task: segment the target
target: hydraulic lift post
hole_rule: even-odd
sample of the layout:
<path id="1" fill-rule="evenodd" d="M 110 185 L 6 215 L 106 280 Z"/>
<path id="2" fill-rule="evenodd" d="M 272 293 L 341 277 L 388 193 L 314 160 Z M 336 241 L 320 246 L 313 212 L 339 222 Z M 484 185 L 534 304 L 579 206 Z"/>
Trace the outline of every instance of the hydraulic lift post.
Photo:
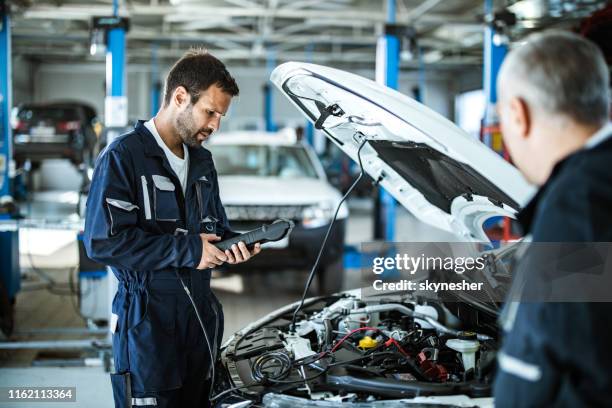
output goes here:
<path id="1" fill-rule="evenodd" d="M 485 18 L 489 20 L 484 29 L 483 54 L 484 58 L 483 75 L 483 86 L 486 100 L 482 133 L 482 141 L 497 153 L 507 159 L 496 109 L 497 97 L 496 83 L 498 74 L 504 59 L 508 51 L 507 46 L 502 39 L 501 35 L 496 29 L 494 22 L 494 18 L 493 0 L 485 0 L 484 7 Z M 502 234 L 502 238 L 505 242 L 511 239 L 511 222 L 509 218 L 495 217 L 488 220 L 484 223 L 485 228 L 491 228 L 495 227 L 501 223 Z"/>
<path id="2" fill-rule="evenodd" d="M 376 81 L 393 89 L 398 89 L 399 64 L 400 42 L 399 37 L 390 30 L 385 29 L 384 35 L 379 38 L 377 43 L 376 62 Z M 396 204 L 394 198 L 385 189 L 378 187 L 378 195 L 375 200 L 374 239 L 383 239 L 389 242 L 393 241 L 395 237 L 395 232 Z M 395 24 L 396 16 L 396 0 L 387 0 L 387 25 Z"/>
<path id="3" fill-rule="evenodd" d="M 13 200 L 11 184 L 14 171 L 12 171 L 12 134 L 10 117 L 12 108 L 11 41 L 10 19 L 8 5 L 5 0 L 0 0 L 0 54 L 2 58 L 0 64 L 0 220 L 10 220 L 15 210 Z M 11 332 L 13 327 L 13 305 L 16 295 L 20 288 L 19 242 L 17 229 L 0 232 L 0 329 L 7 334 Z"/>
<path id="4" fill-rule="evenodd" d="M 274 120 L 274 99 L 273 88 L 268 81 L 263 85 L 264 101 L 264 114 L 265 128 L 266 132 L 275 132 L 277 129 L 276 124 Z M 275 68 L 276 64 L 276 54 L 274 50 L 269 50 L 267 56 L 266 62 L 267 66 L 268 74 Z"/>
<path id="5" fill-rule="evenodd" d="M 158 45 L 154 43 L 151 47 L 151 103 L 150 110 L 151 108 L 150 116 L 154 117 L 160 108 L 160 100 L 162 84 L 159 78 L 158 48 Z"/>
<path id="6" fill-rule="evenodd" d="M 305 138 L 308 143 L 314 148 L 315 147 L 314 134 L 314 125 L 310 120 L 306 120 L 305 129 Z M 306 45 L 305 50 L 305 60 L 311 64 L 312 60 L 314 46 L 312 42 L 311 42 Z"/>
<path id="7" fill-rule="evenodd" d="M 503 150 L 503 145 L 499 128 L 499 122 L 496 111 L 495 106 L 497 102 L 497 93 L 496 86 L 497 76 L 507 52 L 507 45 L 502 42 L 493 24 L 486 24 L 484 31 L 484 46 L 483 53 L 484 57 L 483 78 L 483 83 L 486 100 L 486 104 L 484 120 L 484 142 L 496 151 L 501 154 Z M 493 16 L 493 0 L 485 0 L 485 16 Z"/>

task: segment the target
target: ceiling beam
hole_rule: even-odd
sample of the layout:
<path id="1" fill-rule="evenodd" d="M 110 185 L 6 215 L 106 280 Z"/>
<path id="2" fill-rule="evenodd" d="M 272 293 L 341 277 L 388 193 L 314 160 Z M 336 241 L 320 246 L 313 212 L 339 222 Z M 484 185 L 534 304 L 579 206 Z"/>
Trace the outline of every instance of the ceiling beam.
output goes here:
<path id="1" fill-rule="evenodd" d="M 408 11 L 406 18 L 408 23 L 412 23 L 422 17 L 427 13 L 437 6 L 443 0 L 426 0 L 420 4 L 416 7 Z"/>
<path id="2" fill-rule="evenodd" d="M 69 59 L 79 59 L 92 60 L 88 53 L 87 46 L 76 50 L 72 47 L 49 47 L 37 45 L 29 46 L 21 46 L 15 50 L 15 55 L 35 56 L 43 59 L 53 57 Z M 340 54 L 325 52 L 312 52 L 308 54 L 308 61 L 316 63 L 363 63 L 374 66 L 375 62 L 375 50 L 369 51 L 346 51 Z M 209 50 L 217 57 L 223 60 L 256 61 L 265 63 L 267 57 L 266 53 L 254 53 L 249 50 L 230 50 L 215 48 Z M 445 58 L 430 65 L 440 66 L 477 65 L 482 63 L 481 57 L 475 57 L 461 56 Z M 306 55 L 302 52 L 282 51 L 278 50 L 275 56 L 278 63 L 285 61 L 305 61 Z M 175 60 L 181 57 L 185 50 L 181 49 L 158 49 L 158 58 L 168 60 Z M 149 49 L 133 49 L 128 52 L 128 60 L 150 60 L 151 55 Z M 406 61 L 401 63 L 402 68 L 416 68 L 420 65 L 418 61 Z M 103 65 L 103 59 L 99 62 Z"/>
<path id="3" fill-rule="evenodd" d="M 128 41 L 166 42 L 205 42 L 210 40 L 229 41 L 239 43 L 248 43 L 258 39 L 260 34 L 253 32 L 240 34 L 230 33 L 172 33 L 162 34 L 158 31 L 141 29 L 134 29 L 129 32 L 127 37 Z M 276 32 L 266 37 L 266 42 L 278 44 L 337 44 L 370 46 L 375 47 L 377 39 L 375 35 L 344 36 L 327 34 L 320 34 L 312 35 L 306 34 L 289 36 Z M 15 39 L 27 39 L 43 41 L 50 41 L 65 38 L 75 41 L 89 41 L 89 31 L 78 31 L 74 30 L 67 34 L 29 29 L 22 29 L 15 27 L 12 34 Z M 443 46 L 442 41 L 428 38 L 419 38 L 419 44 L 426 46 Z"/>
<path id="4" fill-rule="evenodd" d="M 326 18 L 330 19 L 367 21 L 374 23 L 383 23 L 387 20 L 384 10 L 356 10 L 352 9 L 338 10 L 326 10 L 304 9 L 297 13 L 293 10 L 284 8 L 240 7 L 217 7 L 188 4 L 176 6 L 168 5 L 160 5 L 156 6 L 136 4 L 132 4 L 129 8 L 123 10 L 119 13 L 126 16 L 157 16 L 161 17 L 174 15 L 183 16 L 187 19 L 201 19 L 201 16 L 232 17 L 269 17 L 296 20 L 301 20 L 311 18 Z M 34 19 L 81 20 L 89 21 L 92 16 L 110 14 L 108 6 L 100 5 L 80 4 L 56 6 L 48 3 L 37 3 L 23 12 L 23 17 Z M 419 21 L 429 23 L 465 23 L 474 22 L 474 17 L 467 16 L 429 13 L 421 16 Z M 408 13 L 401 11 L 397 16 L 398 23 L 408 20 Z"/>

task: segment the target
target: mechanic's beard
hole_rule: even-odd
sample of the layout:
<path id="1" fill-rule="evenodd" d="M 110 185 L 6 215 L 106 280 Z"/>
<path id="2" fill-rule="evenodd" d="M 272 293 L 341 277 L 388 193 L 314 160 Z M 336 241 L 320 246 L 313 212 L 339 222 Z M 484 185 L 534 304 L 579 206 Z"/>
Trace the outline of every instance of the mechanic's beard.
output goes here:
<path id="1" fill-rule="evenodd" d="M 199 133 L 199 129 L 197 127 L 193 118 L 193 105 L 190 104 L 184 112 L 179 113 L 176 119 L 175 126 L 177 132 L 179 136 L 183 143 L 190 147 L 194 147 L 195 148 L 200 147 L 201 143 L 197 139 Z"/>

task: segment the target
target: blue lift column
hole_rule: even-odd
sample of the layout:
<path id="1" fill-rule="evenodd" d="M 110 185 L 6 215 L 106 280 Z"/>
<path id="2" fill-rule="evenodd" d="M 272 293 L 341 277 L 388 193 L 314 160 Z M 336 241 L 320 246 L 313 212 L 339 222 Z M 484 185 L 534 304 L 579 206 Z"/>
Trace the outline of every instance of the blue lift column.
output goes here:
<path id="1" fill-rule="evenodd" d="M 310 145 L 310 146 L 314 147 L 314 125 L 310 120 L 306 120 L 305 129 L 305 136 L 306 140 Z M 312 56 L 314 47 L 313 43 L 308 43 L 305 48 L 306 58 L 306 62 L 311 63 L 312 61 Z"/>
<path id="2" fill-rule="evenodd" d="M 92 22 L 92 30 L 103 31 L 106 42 L 106 90 L 104 116 L 108 144 L 126 128 L 128 121 L 128 116 L 126 76 L 126 34 L 129 29 L 129 19 L 118 16 L 119 6 L 119 0 L 113 0 L 113 16 L 93 17 Z"/>
<path id="3" fill-rule="evenodd" d="M 11 220 L 11 208 L 12 201 L 11 176 L 12 148 L 12 136 L 10 116 L 12 105 L 11 85 L 12 81 L 11 68 L 12 61 L 11 56 L 11 38 L 9 10 L 5 0 L 0 0 L 0 107 L 0 221 Z M 20 287 L 19 252 L 18 230 L 12 230 L 0 232 L 0 298 L 8 297 L 9 302 L 4 304 L 11 305 Z M 8 309 L 0 308 L 0 321 L 2 325 L 1 329 L 7 333 L 12 330 L 12 307 L 8 305 Z"/>
<path id="4" fill-rule="evenodd" d="M 150 110 L 151 108 L 150 116 L 154 117 L 160 108 L 160 101 L 161 89 L 162 85 L 159 76 L 159 72 L 157 52 L 158 49 L 157 44 L 153 44 L 151 48 L 151 103 Z"/>
<path id="5" fill-rule="evenodd" d="M 500 154 L 503 154 L 503 146 L 497 113 L 495 107 L 497 100 L 496 82 L 498 73 L 507 52 L 507 46 L 500 41 L 501 37 L 497 34 L 493 26 L 491 22 L 485 27 L 484 40 L 484 54 L 483 83 L 486 100 L 485 116 L 483 123 L 483 142 Z M 492 16 L 494 11 L 493 8 L 493 0 L 485 0 L 484 11 L 486 16 Z"/>
<path id="6" fill-rule="evenodd" d="M 106 87 L 105 110 L 105 124 L 108 130 L 108 144 L 115 138 L 126 128 L 128 121 L 128 111 L 126 91 L 127 91 L 126 80 L 126 32 L 128 28 L 128 19 L 118 17 L 115 13 L 114 17 L 107 17 L 107 44 L 106 67 Z"/>
<path id="7" fill-rule="evenodd" d="M 393 89 L 398 89 L 400 41 L 397 36 L 385 32 L 383 36 L 379 39 L 377 45 L 376 68 L 376 81 Z M 396 204 L 394 199 L 384 188 L 379 188 L 379 193 L 376 202 L 375 208 L 374 239 L 383 239 L 386 241 L 393 241 L 395 236 L 395 208 Z M 396 0 L 387 0 L 387 24 L 395 24 L 396 6 Z"/>
<path id="8" fill-rule="evenodd" d="M 263 87 L 264 105 L 264 114 L 265 126 L 266 132 L 275 132 L 277 129 L 276 124 L 274 120 L 274 100 L 273 89 L 269 82 L 266 82 Z M 274 50 L 269 50 L 267 58 L 267 62 L 268 78 L 269 75 L 275 67 L 276 63 L 276 56 Z"/>
<path id="9" fill-rule="evenodd" d="M 496 109 L 497 97 L 496 83 L 499 70 L 507 53 L 507 46 L 501 41 L 501 37 L 496 31 L 493 25 L 492 19 L 494 11 L 493 8 L 493 0 L 485 0 L 484 6 L 485 18 L 490 22 L 485 26 L 484 37 L 484 49 L 483 84 L 486 102 L 482 133 L 482 141 L 488 146 L 500 155 L 505 156 L 503 142 Z M 501 238 L 506 241 L 510 239 L 511 231 L 510 218 L 494 217 L 486 221 L 484 225 L 485 229 L 489 229 L 501 227 L 502 234 Z"/>

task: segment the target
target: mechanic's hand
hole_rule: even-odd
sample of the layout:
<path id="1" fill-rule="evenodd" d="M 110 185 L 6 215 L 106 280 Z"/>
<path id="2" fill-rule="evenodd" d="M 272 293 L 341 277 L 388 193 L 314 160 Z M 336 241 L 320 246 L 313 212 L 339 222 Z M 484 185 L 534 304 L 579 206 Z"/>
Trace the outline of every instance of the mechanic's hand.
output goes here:
<path id="1" fill-rule="evenodd" d="M 237 246 L 235 243 L 231 248 L 232 252 L 229 249 L 224 252 L 227 257 L 227 262 L 230 264 L 236 264 L 244 262 L 261 252 L 261 243 L 256 243 L 250 252 L 246 245 L 243 241 L 240 241 Z"/>
<path id="2" fill-rule="evenodd" d="M 221 265 L 227 261 L 227 257 L 224 252 L 219 249 L 210 242 L 219 241 L 221 238 L 213 234 L 200 234 L 202 241 L 203 248 L 201 260 L 197 268 L 199 270 L 210 268 Z"/>

